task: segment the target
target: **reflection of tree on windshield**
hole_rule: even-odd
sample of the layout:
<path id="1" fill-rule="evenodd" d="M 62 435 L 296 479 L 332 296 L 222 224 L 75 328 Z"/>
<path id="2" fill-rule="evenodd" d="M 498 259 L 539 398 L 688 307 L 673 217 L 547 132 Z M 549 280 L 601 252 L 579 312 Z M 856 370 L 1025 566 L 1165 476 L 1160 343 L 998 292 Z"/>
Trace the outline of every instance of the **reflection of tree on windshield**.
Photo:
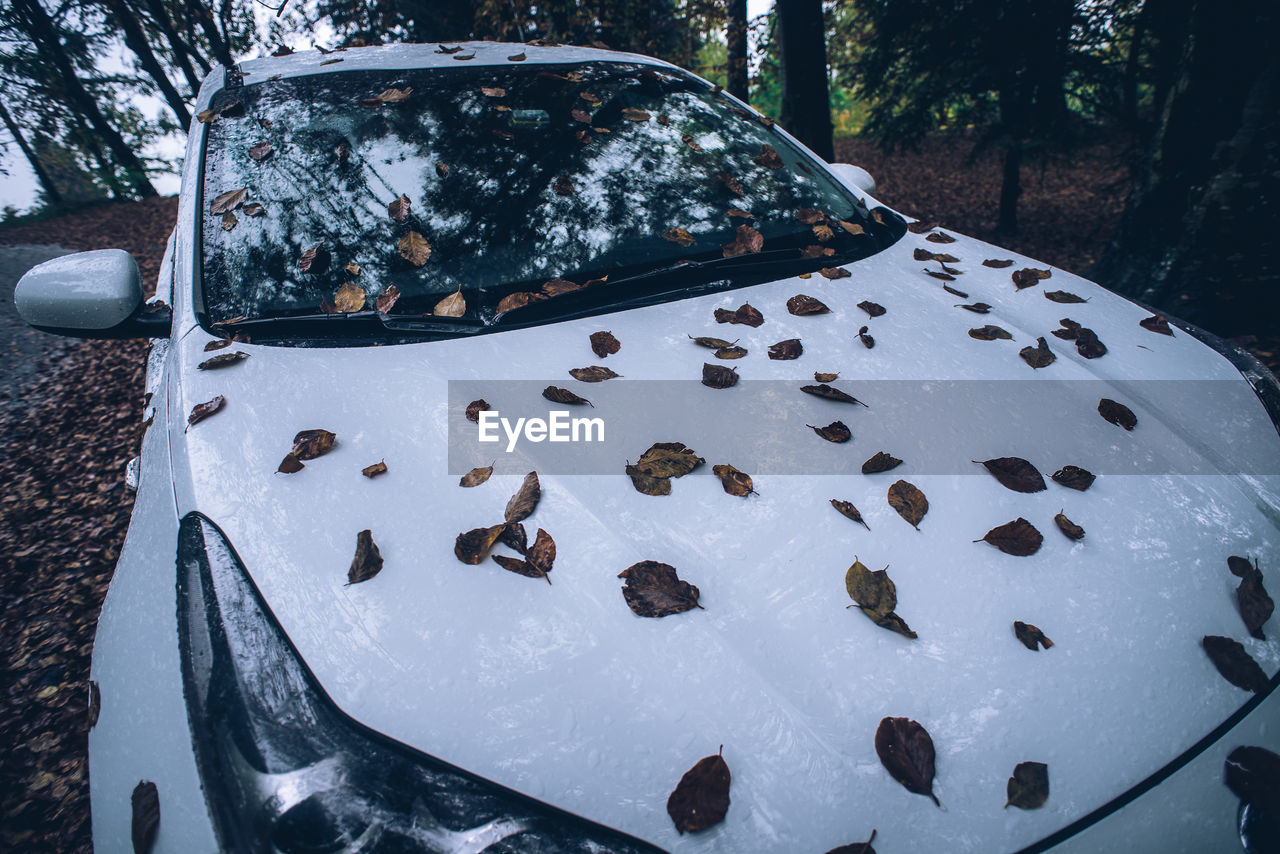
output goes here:
<path id="1" fill-rule="evenodd" d="M 403 295 L 399 309 L 419 313 L 460 287 L 471 305 L 492 308 L 507 294 L 538 289 L 546 279 L 602 277 L 690 258 L 718 257 L 745 222 L 762 232 L 765 242 L 813 242 L 794 212 L 814 208 L 873 229 L 873 223 L 829 179 L 804 165 L 781 137 L 748 112 L 727 106 L 697 81 L 638 66 L 596 63 L 567 71 L 558 67 L 486 67 L 398 73 L 354 72 L 265 82 L 236 93 L 247 107 L 239 117 L 222 117 L 209 128 L 205 199 L 242 187 L 267 210 L 263 216 L 242 216 L 228 230 L 216 216 L 204 216 L 205 300 L 213 317 L 315 311 L 346 281 L 355 282 L 373 298 L 393 284 Z M 425 237 L 431 254 L 420 266 L 402 258 L 395 247 L 411 230 Z M 318 245 L 332 261 L 301 272 L 298 257 Z M 371 106 L 359 103 L 390 89 L 409 92 L 402 100 Z M 409 214 L 397 222 L 387 207 L 403 194 L 411 200 Z M 262 142 L 271 142 L 273 155 L 256 162 L 247 151 Z"/>

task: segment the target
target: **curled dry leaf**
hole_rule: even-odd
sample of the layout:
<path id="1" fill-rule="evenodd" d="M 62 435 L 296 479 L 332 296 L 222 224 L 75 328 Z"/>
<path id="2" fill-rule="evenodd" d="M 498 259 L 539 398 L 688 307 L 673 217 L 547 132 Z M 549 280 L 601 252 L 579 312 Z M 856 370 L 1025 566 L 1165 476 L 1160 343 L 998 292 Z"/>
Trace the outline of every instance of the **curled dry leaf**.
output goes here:
<path id="1" fill-rule="evenodd" d="M 198 369 L 205 370 L 212 370 L 221 368 L 236 364 L 245 359 L 249 358 L 249 354 L 241 351 L 235 351 L 235 352 L 220 354 L 203 361 L 198 364 Z"/>
<path id="2" fill-rule="evenodd" d="M 526 51 L 521 51 L 520 53 L 508 56 L 507 59 L 513 62 L 521 62 L 526 60 Z"/>
<path id="3" fill-rule="evenodd" d="M 578 290 L 586 286 L 564 279 L 557 278 L 546 281 L 542 286 L 542 293 L 549 297 L 554 297 Z M 592 284 L 603 280 L 593 280 L 586 284 Z"/>
<path id="4" fill-rule="evenodd" d="M 832 507 L 847 518 L 857 523 L 862 525 L 865 529 L 870 530 L 862 515 L 853 503 L 847 501 L 835 499 L 830 499 L 829 501 Z"/>
<path id="5" fill-rule="evenodd" d="M 838 225 L 848 233 L 856 236 L 866 234 L 863 226 L 843 220 L 837 220 Z"/>
<path id="6" fill-rule="evenodd" d="M 531 471 L 526 476 L 521 486 L 508 502 L 505 509 L 504 518 L 507 523 L 521 522 L 532 514 L 540 500 L 541 495 L 540 482 L 536 471 Z"/>
<path id="7" fill-rule="evenodd" d="M 385 314 L 391 310 L 399 300 L 401 294 L 397 286 L 393 284 L 387 286 L 378 296 L 376 300 L 375 307 L 377 311 Z"/>
<path id="8" fill-rule="evenodd" d="M 527 539 L 527 533 L 522 523 L 508 523 L 497 540 L 523 555 L 527 554 L 528 550 Z"/>
<path id="9" fill-rule="evenodd" d="M 745 303 L 733 312 L 725 309 L 716 309 L 713 314 L 717 323 L 741 324 L 756 328 L 763 324 L 764 320 L 762 314 L 748 303 Z"/>
<path id="10" fill-rule="evenodd" d="M 451 168 L 446 164 L 438 161 L 435 165 L 435 170 L 439 178 L 446 178 Z"/>
<path id="11" fill-rule="evenodd" d="M 802 386 L 800 390 L 805 393 L 836 402 L 861 405 L 867 407 L 865 403 L 840 390 L 824 384 Z"/>
<path id="12" fill-rule="evenodd" d="M 500 314 L 520 308 L 547 299 L 544 294 L 536 292 L 515 292 L 505 296 L 500 300 L 496 309 L 496 314 Z"/>
<path id="13" fill-rule="evenodd" d="M 483 484 L 489 479 L 493 472 L 493 465 L 474 468 L 460 478 L 459 486 L 469 488 Z"/>
<path id="14" fill-rule="evenodd" d="M 456 557 L 462 562 L 469 565 L 478 565 L 486 558 L 506 526 L 501 524 L 496 526 L 478 528 L 459 534 L 456 539 L 454 549 Z"/>
<path id="15" fill-rule="evenodd" d="M 963 299 L 969 298 L 968 294 L 953 287 L 945 285 L 943 287 L 946 292 Z"/>
<path id="16" fill-rule="evenodd" d="M 717 358 L 727 360 L 734 360 L 742 358 L 748 354 L 748 350 L 740 346 L 731 346 L 719 349 L 713 354 Z"/>
<path id="17" fill-rule="evenodd" d="M 831 240 L 834 236 L 834 232 L 832 228 L 825 224 L 812 225 L 812 232 L 818 240 L 823 242 Z"/>
<path id="18" fill-rule="evenodd" d="M 862 464 L 861 468 L 862 474 L 874 474 L 889 471 L 900 465 L 903 461 L 885 452 L 881 451 L 874 455 Z"/>
<path id="19" fill-rule="evenodd" d="M 717 179 L 734 194 L 738 196 L 744 196 L 745 192 L 740 182 L 732 175 L 726 171 L 721 170 L 717 174 Z M 701 150 L 699 147 L 694 150 Z"/>
<path id="20" fill-rule="evenodd" d="M 364 308 L 367 298 L 367 293 L 359 286 L 348 282 L 342 284 L 336 292 L 334 296 L 333 304 L 338 311 L 346 313 L 358 312 Z"/>
<path id="21" fill-rule="evenodd" d="M 1158 314 L 1153 315 L 1140 321 L 1139 325 L 1143 328 L 1155 333 L 1173 337 L 1174 335 L 1166 318 Z"/>
<path id="22" fill-rule="evenodd" d="M 965 304 L 956 306 L 978 314 L 986 314 L 990 312 L 991 308 L 990 304 L 979 302 L 972 304 Z"/>
<path id="23" fill-rule="evenodd" d="M 238 223 L 238 220 L 234 213 L 228 212 L 222 215 L 221 226 L 224 231 L 232 231 Z"/>
<path id="24" fill-rule="evenodd" d="M 1022 290 L 1037 285 L 1043 279 L 1049 278 L 1051 274 L 1049 270 L 1041 270 L 1033 268 L 1022 268 L 1012 273 L 1011 278 L 1017 290 Z"/>
<path id="25" fill-rule="evenodd" d="M 735 240 L 731 243 L 723 246 L 722 253 L 725 258 L 734 257 L 745 254 L 757 253 L 761 251 L 764 240 L 763 235 L 757 230 L 746 224 L 737 227 Z"/>
<path id="26" fill-rule="evenodd" d="M 500 555 L 493 555 L 493 560 L 503 569 L 513 573 L 527 577 L 545 579 L 550 586 L 551 581 L 546 571 L 527 560 L 518 559 Z"/>
<path id="27" fill-rule="evenodd" d="M 812 244 L 805 247 L 801 253 L 801 257 L 805 259 L 809 259 L 832 256 L 836 253 L 832 247 L 825 247 L 816 244 Z"/>
<path id="28" fill-rule="evenodd" d="M 799 358 L 803 352 L 803 348 L 800 339 L 786 339 L 770 346 L 768 352 L 768 358 L 772 360 L 793 360 Z"/>
<path id="29" fill-rule="evenodd" d="M 730 207 L 726 212 L 727 215 L 732 218 L 750 219 L 755 216 L 750 212 Z"/>
<path id="30" fill-rule="evenodd" d="M 1047 765 L 1043 763 L 1030 761 L 1017 764 L 1006 786 L 1007 797 L 1006 808 L 1011 805 L 1026 810 L 1037 809 L 1044 805 L 1049 795 L 1049 783 Z"/>
<path id="31" fill-rule="evenodd" d="M 853 437 L 847 425 L 840 421 L 835 421 L 824 427 L 819 427 L 811 425 L 806 425 L 822 438 L 833 443 L 843 443 L 848 441 Z"/>
<path id="32" fill-rule="evenodd" d="M 648 495 L 657 496 L 669 495 L 671 491 L 671 478 L 647 475 L 635 466 L 628 464 L 625 468 L 625 473 L 631 478 L 633 486 L 638 492 Z"/>
<path id="33" fill-rule="evenodd" d="M 403 89 L 388 88 L 377 95 L 369 98 L 363 98 L 357 100 L 362 105 L 375 107 L 387 104 L 399 103 L 407 99 L 412 92 L 412 87 L 407 87 Z"/>
<path id="34" fill-rule="evenodd" d="M 998 326 L 992 325 L 986 325 L 978 328 L 971 328 L 968 332 L 969 337 L 979 340 L 986 341 L 990 341 L 998 339 L 1012 340 L 1013 336 L 1006 330 Z"/>
<path id="35" fill-rule="evenodd" d="M 1020 357 L 1030 366 L 1034 369 L 1046 367 L 1056 361 L 1056 357 L 1048 347 L 1045 337 L 1038 337 L 1036 347 L 1024 347 L 1019 352 Z"/>
<path id="36" fill-rule="evenodd" d="M 248 188 L 238 188 L 221 194 L 214 198 L 210 207 L 210 213 L 216 217 L 233 211 L 242 205 L 247 198 Z"/>
<path id="37" fill-rule="evenodd" d="M 552 570 L 557 551 L 555 542 L 549 533 L 539 527 L 533 545 L 528 549 L 527 557 L 531 565 L 539 569 L 545 574 Z"/>
<path id="38" fill-rule="evenodd" d="M 490 410 L 491 406 L 483 399 L 478 399 L 468 404 L 465 411 L 465 416 L 468 420 L 479 423 L 479 412 Z"/>
<path id="39" fill-rule="evenodd" d="M 131 795 L 131 840 L 134 854 L 148 854 L 153 847 L 160 820 L 160 803 L 156 783 L 149 781 L 139 781 Z"/>
<path id="40" fill-rule="evenodd" d="M 984 541 L 1007 554 L 1015 556 L 1030 556 L 1038 551 L 1043 541 L 1043 536 L 1033 525 L 1023 518 L 1019 518 L 992 529 L 980 540 L 974 542 Z"/>
<path id="41" fill-rule="evenodd" d="M 667 811 L 679 833 L 700 831 L 723 821 L 730 804 L 729 792 L 731 781 L 730 769 L 720 754 L 703 758 L 684 774 L 667 800 Z"/>
<path id="42" fill-rule="evenodd" d="M 865 325 L 858 330 L 858 338 L 865 348 L 870 349 L 874 348 L 875 344 L 875 338 L 869 334 L 867 325 Z"/>
<path id="43" fill-rule="evenodd" d="M 243 214 L 249 217 L 257 217 L 264 216 L 266 212 L 265 206 L 257 202 L 251 202 L 244 205 L 241 210 Z"/>
<path id="44" fill-rule="evenodd" d="M 1054 645 L 1052 641 L 1046 637 L 1038 627 L 1019 621 L 1014 621 L 1013 627 L 1016 638 L 1031 651 L 1038 651 L 1042 647 L 1047 650 Z"/>
<path id="45" fill-rule="evenodd" d="M 786 304 L 789 313 L 796 316 L 805 316 L 829 313 L 831 309 L 819 300 L 804 294 L 798 294 L 788 299 Z"/>
<path id="46" fill-rule="evenodd" d="M 101 705 L 101 696 L 100 689 L 96 681 L 88 680 L 89 694 L 86 711 L 86 729 L 91 730 L 96 724 L 100 715 Z"/>
<path id="47" fill-rule="evenodd" d="M 1089 302 L 1088 300 L 1077 295 L 1066 291 L 1056 290 L 1058 291 L 1048 291 L 1044 292 L 1045 298 L 1060 304 L 1077 304 Z"/>
<path id="48" fill-rule="evenodd" d="M 402 222 L 406 220 L 409 216 L 411 211 L 411 201 L 407 195 L 402 194 L 395 200 L 388 204 L 388 212 L 389 216 L 393 221 Z"/>
<path id="49" fill-rule="evenodd" d="M 1023 493 L 1033 493 L 1045 490 L 1047 487 L 1041 474 L 1032 463 L 1020 457 L 1003 457 L 980 461 L 971 461 L 983 465 L 996 479 L 1000 484 L 1013 491 Z"/>
<path id="50" fill-rule="evenodd" d="M 188 420 L 188 428 L 204 420 L 219 411 L 225 406 L 226 401 L 223 395 L 218 395 L 209 401 L 195 405 L 190 414 Z"/>
<path id="51" fill-rule="evenodd" d="M 926 235 L 925 239 L 931 242 L 941 244 L 948 244 L 956 241 L 956 239 L 952 236 L 943 232 L 935 232 Z"/>
<path id="52" fill-rule="evenodd" d="M 1083 357 L 1087 359 L 1099 358 L 1107 353 L 1107 349 L 1093 330 L 1081 327 L 1078 331 L 1075 340 L 1078 353 Z"/>
<path id="53" fill-rule="evenodd" d="M 378 547 L 372 539 L 371 530 L 367 529 L 359 532 L 357 536 L 357 545 L 355 555 L 348 571 L 348 584 L 353 584 L 369 580 L 378 574 L 383 566 L 383 560 Z"/>
<path id="54" fill-rule="evenodd" d="M 929 796 L 936 805 L 941 806 L 932 789 L 935 767 L 935 751 L 931 738 L 925 728 L 916 721 L 903 717 L 887 717 L 881 720 L 875 735 L 875 746 L 877 754 L 884 767 L 896 781 L 910 792 Z"/>
<path id="55" fill-rule="evenodd" d="M 1060 510 L 1054 517 L 1055 523 L 1061 532 L 1070 539 L 1075 540 L 1081 540 L 1085 535 L 1084 529 L 1074 523 Z"/>
<path id="56" fill-rule="evenodd" d="M 873 318 L 881 316 L 886 313 L 886 309 L 882 306 L 876 303 L 869 301 L 862 301 L 857 304 L 859 308 L 865 311 L 869 316 Z"/>
<path id="57" fill-rule="evenodd" d="M 948 253 L 936 253 L 921 247 L 918 247 L 913 250 L 913 259 L 917 261 L 937 261 L 943 263 L 957 263 L 960 259 Z"/>
<path id="58" fill-rule="evenodd" d="M 936 228 L 939 223 L 935 221 L 916 220 L 908 224 L 907 228 L 910 233 L 916 234 L 920 234 L 928 232 Z"/>
<path id="59" fill-rule="evenodd" d="M 574 120 L 584 124 L 590 125 L 592 121 L 592 116 L 586 111 L 579 108 L 571 109 L 570 115 Z"/>
<path id="60" fill-rule="evenodd" d="M 590 367 L 570 369 L 569 373 L 575 379 L 582 382 L 593 383 L 597 383 L 622 376 L 606 367 L 600 366 L 588 366 Z"/>
<path id="61" fill-rule="evenodd" d="M 914 485 L 904 480 L 899 480 L 890 486 L 887 495 L 888 503 L 898 514 L 918 531 L 919 524 L 927 513 L 929 508 L 929 503 L 924 493 Z"/>
<path id="62" fill-rule="evenodd" d="M 931 277 L 945 281 L 955 281 L 955 276 L 945 272 L 935 271 L 925 269 L 924 272 Z"/>
<path id="63" fill-rule="evenodd" d="M 1221 675 L 1235 686 L 1256 693 L 1264 693 L 1268 690 L 1269 684 L 1266 674 L 1240 643 L 1232 639 L 1218 636 L 1205 636 L 1202 640 L 1202 646 Z"/>
<path id="64" fill-rule="evenodd" d="M 777 151 L 771 145 L 763 144 L 760 149 L 760 153 L 752 158 L 756 163 L 765 168 L 776 169 L 782 168 L 783 162 Z"/>
<path id="65" fill-rule="evenodd" d="M 755 492 L 751 477 L 745 473 L 728 464 L 713 465 L 713 474 L 719 478 L 726 493 L 737 497 L 746 497 Z"/>
<path id="66" fill-rule="evenodd" d="M 1097 477 L 1085 469 L 1072 465 L 1066 465 L 1052 475 L 1051 479 L 1060 485 L 1079 491 L 1086 491 Z"/>
<path id="67" fill-rule="evenodd" d="M 701 383 L 705 386 L 715 389 L 723 389 L 735 386 L 739 379 L 736 369 L 725 366 L 704 363 L 703 367 Z"/>
<path id="68" fill-rule="evenodd" d="M 1263 587 L 1263 577 L 1255 559 L 1252 564 L 1245 558 L 1231 555 L 1228 559 L 1228 566 L 1231 572 L 1241 579 L 1237 589 L 1237 599 L 1241 614 L 1247 628 L 1252 636 L 1260 640 L 1266 640 L 1261 628 L 1274 612 L 1274 602 Z"/>
<path id="69" fill-rule="evenodd" d="M 292 449 L 281 462 L 277 472 L 288 473 L 293 473 L 303 468 L 302 461 L 312 460 L 324 455 L 331 451 L 336 441 L 336 435 L 328 430 L 320 429 L 311 429 L 298 432 L 294 437 Z"/>
<path id="70" fill-rule="evenodd" d="M 598 331 L 590 335 L 590 343 L 592 351 L 600 358 L 606 358 L 608 355 L 616 353 L 620 350 L 620 343 L 609 331 Z"/>
<path id="71" fill-rule="evenodd" d="M 841 845 L 824 853 L 826 854 L 877 854 L 872 845 L 877 834 L 877 830 L 873 828 L 869 839 L 864 842 Z"/>
<path id="72" fill-rule="evenodd" d="M 723 339 L 712 337 L 698 337 L 688 336 L 692 342 L 699 346 L 717 350 L 730 348 L 735 346 L 736 342 L 730 342 Z"/>
<path id="73" fill-rule="evenodd" d="M 1064 328 L 1052 330 L 1052 334 L 1063 340 L 1075 340 L 1083 327 L 1077 322 L 1069 318 L 1063 318 L 1058 322 Z"/>
<path id="74" fill-rule="evenodd" d="M 827 279 L 834 280 L 847 277 L 851 277 L 851 273 L 846 269 L 842 267 L 834 268 L 823 268 L 819 270 L 820 274 Z"/>
<path id="75" fill-rule="evenodd" d="M 639 616 L 657 618 L 676 614 L 702 607 L 697 603 L 700 595 L 698 588 L 680 579 L 674 567 L 657 561 L 647 560 L 636 563 L 619 573 L 618 577 L 625 579 L 626 583 L 622 590 L 625 600 L 633 612 Z"/>
<path id="76" fill-rule="evenodd" d="M 401 239 L 397 245 L 398 254 L 415 266 L 422 266 L 430 259 L 432 251 L 429 242 L 418 232 L 410 230 Z"/>
<path id="77" fill-rule="evenodd" d="M 388 472 L 388 468 L 384 460 L 373 464 L 362 469 L 362 475 L 368 478 L 373 479 Z"/>
<path id="78" fill-rule="evenodd" d="M 1011 259 L 987 259 L 982 262 L 985 267 L 1000 269 L 1007 268 L 1013 265 L 1014 261 Z"/>
<path id="79" fill-rule="evenodd" d="M 887 569 L 872 572 L 855 557 L 855 563 L 847 570 L 845 582 L 847 593 L 864 614 L 879 626 L 913 639 L 919 637 L 894 610 L 897 604 L 895 583 L 888 577 Z"/>
<path id="80" fill-rule="evenodd" d="M 462 317 L 466 311 L 466 301 L 460 289 L 447 296 L 438 302 L 433 308 L 432 314 L 436 316 Z"/>
<path id="81" fill-rule="evenodd" d="M 821 223 L 826 221 L 826 214 L 819 210 L 815 209 L 802 208 L 795 212 L 795 218 L 803 224 L 810 225 Z"/>
<path id="82" fill-rule="evenodd" d="M 348 262 L 343 268 L 350 276 L 360 276 L 360 265 L 354 262 Z"/>
<path id="83" fill-rule="evenodd" d="M 814 375 L 814 379 L 819 383 L 828 383 L 836 381 L 839 377 L 839 373 L 815 372 Z"/>
<path id="84" fill-rule="evenodd" d="M 693 236 L 686 229 L 680 228 L 672 228 L 663 234 L 663 238 L 684 247 L 690 246 L 694 241 Z"/>
<path id="85" fill-rule="evenodd" d="M 628 121 L 637 122 L 646 122 L 652 117 L 647 111 L 640 109 L 628 107 L 622 109 L 622 117 Z"/>
<path id="86" fill-rule="evenodd" d="M 581 405 L 585 404 L 594 408 L 594 405 L 588 400 L 564 388 L 550 385 L 543 390 L 542 395 L 545 399 L 557 403 L 569 405 Z"/>
<path id="87" fill-rule="evenodd" d="M 1107 398 L 1101 398 L 1098 407 L 1098 411 L 1102 418 L 1110 423 L 1117 425 L 1128 431 L 1132 431 L 1137 423 L 1136 415 L 1125 405 Z"/>
<path id="88" fill-rule="evenodd" d="M 703 150 L 691 134 L 682 134 L 682 142 L 695 152 L 700 152 Z"/>

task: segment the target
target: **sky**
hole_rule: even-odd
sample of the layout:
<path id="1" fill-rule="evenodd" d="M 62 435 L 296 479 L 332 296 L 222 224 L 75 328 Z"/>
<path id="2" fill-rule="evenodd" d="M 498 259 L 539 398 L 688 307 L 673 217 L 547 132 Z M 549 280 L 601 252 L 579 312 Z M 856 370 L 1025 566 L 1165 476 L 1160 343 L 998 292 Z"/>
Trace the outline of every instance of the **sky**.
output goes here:
<path id="1" fill-rule="evenodd" d="M 6 132 L 0 145 L 0 212 L 11 207 L 22 213 L 29 210 L 36 202 L 37 182 L 25 157 Z M 145 149 L 144 154 L 172 161 L 176 165 L 180 163 L 185 148 L 185 134 L 172 134 Z M 104 72 L 111 73 L 126 71 L 130 68 L 130 56 L 121 42 L 112 53 L 104 59 L 100 67 Z M 136 95 L 132 102 L 149 118 L 154 118 L 167 108 L 159 97 L 148 95 Z M 176 174 L 153 174 L 150 178 L 160 195 L 172 195 L 178 193 L 180 177 Z M 766 13 L 773 4 L 773 0 L 748 0 L 748 14 L 750 18 Z M 311 49 L 312 37 L 299 35 L 288 43 L 296 50 Z M 259 4 L 259 16 L 264 27 L 272 12 Z M 325 45 L 333 41 L 320 32 L 315 40 Z"/>

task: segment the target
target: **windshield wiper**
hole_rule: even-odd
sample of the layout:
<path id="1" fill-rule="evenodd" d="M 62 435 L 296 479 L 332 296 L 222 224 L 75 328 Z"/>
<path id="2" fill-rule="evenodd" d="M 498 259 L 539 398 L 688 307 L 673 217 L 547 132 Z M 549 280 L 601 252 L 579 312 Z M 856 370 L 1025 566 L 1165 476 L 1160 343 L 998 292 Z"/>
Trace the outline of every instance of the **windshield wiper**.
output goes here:
<path id="1" fill-rule="evenodd" d="M 295 327 L 312 332 L 330 329 L 336 333 L 341 327 L 374 327 L 391 331 L 429 334 L 442 332 L 467 334 L 479 330 L 482 326 L 469 319 L 438 316 L 409 316 L 391 315 L 371 310 L 349 313 L 318 313 L 250 318 L 212 324 L 228 332 L 239 331 L 281 333 Z"/>

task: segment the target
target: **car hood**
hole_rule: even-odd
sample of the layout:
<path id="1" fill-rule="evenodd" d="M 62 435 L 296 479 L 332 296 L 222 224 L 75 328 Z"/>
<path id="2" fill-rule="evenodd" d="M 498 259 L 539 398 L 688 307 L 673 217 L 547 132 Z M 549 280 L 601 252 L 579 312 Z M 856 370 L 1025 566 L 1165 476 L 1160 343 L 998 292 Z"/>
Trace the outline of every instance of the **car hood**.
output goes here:
<path id="1" fill-rule="evenodd" d="M 1180 330 L 1157 335 L 1138 324 L 1149 313 L 1056 268 L 1041 282 L 1017 291 L 1011 272 L 1041 266 L 1006 251 L 960 236 L 954 244 L 908 233 L 894 248 L 849 266 L 850 278 L 797 278 L 620 313 L 452 341 L 334 350 L 239 345 L 251 358 L 222 370 L 196 370 L 210 336 L 197 328 L 172 348 L 177 370 L 169 397 L 174 469 L 181 512 L 200 511 L 222 526 L 290 638 L 335 702 L 358 721 L 464 769 L 673 850 L 822 850 L 867 838 L 875 827 L 877 850 L 1015 850 L 1043 838 L 1136 785 L 1204 737 L 1250 697 L 1220 677 L 1199 646 L 1203 635 L 1225 635 L 1242 641 L 1270 675 L 1280 667 L 1280 643 L 1247 638 L 1225 559 L 1233 553 L 1260 557 L 1265 572 L 1280 552 L 1280 442 L 1259 404 L 1231 364 Z M 556 539 L 554 585 L 505 572 L 492 561 L 466 566 L 454 556 L 455 536 L 501 518 L 526 469 L 499 447 L 482 464 L 499 457 L 498 474 L 476 488 L 460 488 L 460 456 L 450 461 L 450 430 L 471 430 L 457 402 L 467 382 L 511 381 L 527 396 L 501 402 L 528 415 L 548 408 L 537 392 L 547 384 L 569 387 L 596 403 L 587 413 L 645 425 L 604 474 L 576 474 L 570 465 L 540 471 L 542 499 L 526 525 Z M 750 355 L 731 364 L 745 378 L 791 389 L 813 381 L 813 371 L 841 372 L 837 384 L 871 404 L 868 409 L 808 397 L 759 398 L 758 421 L 786 410 L 811 425 L 841 418 L 855 431 L 847 445 L 830 445 L 802 426 L 787 427 L 788 465 L 721 455 L 734 424 L 713 418 L 678 430 L 675 394 L 726 402 L 746 389 L 697 386 L 703 362 L 716 362 L 685 335 L 737 338 Z M 878 411 L 891 411 L 897 391 L 920 384 L 1078 382 L 1085 391 L 1052 418 L 1065 427 L 1049 437 L 1031 425 L 1032 411 L 992 411 L 988 419 L 949 431 L 944 412 L 925 408 L 873 439 Z M 721 748 L 734 777 L 727 821 L 703 834 L 677 835 L 664 804 L 682 773 Z M 937 752 L 936 805 L 896 784 L 878 760 L 873 735 L 884 716 L 912 717 L 930 732 Z M 663 561 L 700 589 L 703 609 L 652 620 L 627 608 L 618 572 L 643 559 Z M 897 586 L 898 612 L 920 636 L 915 640 L 879 628 L 857 610 L 844 589 L 845 571 L 857 558 L 873 570 L 887 567 Z M 708 459 L 661 498 L 638 493 L 622 471 L 652 442 L 680 440 Z M 1046 473 L 1075 463 L 1099 474 L 1089 491 L 1010 492 L 971 460 L 1022 455 Z M 1110 351 L 1085 361 L 1068 342 L 1048 337 L 1058 361 L 1032 371 L 1016 354 L 1069 317 L 1096 331 Z M 1017 762 L 1048 763 L 1052 794 L 1043 809 L 1005 809 L 1005 783 Z M 1045 536 L 1037 554 L 1010 556 L 978 541 L 989 529 L 1019 517 L 1029 519 Z M 337 434 L 336 448 L 292 475 L 275 471 L 300 429 L 327 428 Z M 901 477 L 921 488 L 930 510 L 916 532 L 887 503 L 888 486 Z M 347 585 L 357 532 L 369 528 L 386 562 L 374 579 Z M 1205 436 L 1193 417 L 1200 389 L 1186 383 L 1212 383 L 1235 402 L 1216 406 L 1227 434 Z M 1222 462 L 1232 425 L 1247 423 L 1267 465 L 1248 467 Z M 921 272 L 938 265 L 913 259 L 913 250 L 950 251 L 966 301 Z M 728 496 L 710 474 L 711 464 L 730 463 L 753 475 L 757 495 Z M 1139 425 L 1131 433 L 1106 422 L 1095 412 L 1099 395 L 1128 403 Z M 712 311 L 749 302 L 764 314 L 760 328 L 716 325 Z M 1038 625 L 1055 645 L 1032 653 L 1013 637 L 1014 620 Z M 626 377 L 595 386 L 572 381 L 566 371 L 603 363 Z M 785 309 L 790 296 L 805 293 L 826 302 L 832 314 L 797 318 Z M 890 474 L 861 475 L 858 465 L 885 449 L 907 461 Z M 602 361 L 589 350 L 588 335 L 609 329 L 623 345 Z M 785 362 L 766 357 L 771 344 L 801 338 L 805 355 Z M 223 395 L 222 411 L 183 431 L 195 404 Z M 978 341 L 967 330 L 990 322 L 1008 329 L 1015 340 Z M 861 508 L 867 528 L 839 516 L 827 502 L 839 497 Z M 1059 510 L 1087 530 L 1077 543 L 1053 528 Z M 918 462 L 942 443 L 955 466 Z M 1056 304 L 1042 294 L 1068 290 L 1089 301 Z M 856 303 L 869 299 L 888 310 L 873 320 Z M 985 317 L 955 307 L 981 301 L 993 307 Z M 372 480 L 361 469 L 384 460 L 389 472 Z M 983 259 L 1014 259 L 1008 270 L 983 267 Z M 876 337 L 873 350 L 856 337 L 862 324 Z M 1198 389 L 1186 406 L 1176 406 L 1178 389 Z"/>

